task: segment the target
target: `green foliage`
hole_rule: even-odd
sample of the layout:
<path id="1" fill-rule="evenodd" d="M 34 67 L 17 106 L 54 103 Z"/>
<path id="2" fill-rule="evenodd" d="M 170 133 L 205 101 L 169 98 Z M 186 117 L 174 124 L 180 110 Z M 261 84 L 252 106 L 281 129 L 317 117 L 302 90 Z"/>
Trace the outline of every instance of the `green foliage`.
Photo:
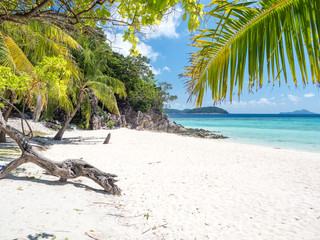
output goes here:
<path id="1" fill-rule="evenodd" d="M 312 83 L 320 83 L 320 49 L 319 45 L 320 23 L 320 2 L 316 0 L 261 0 L 256 2 L 229 1 L 214 5 L 208 15 L 215 18 L 218 23 L 217 28 L 200 30 L 198 34 L 192 39 L 195 47 L 200 50 L 192 55 L 190 64 L 185 70 L 184 76 L 188 78 L 187 83 L 190 98 L 195 97 L 195 105 L 201 106 L 205 90 L 210 88 L 214 102 L 226 99 L 228 88 L 230 101 L 234 94 L 234 87 L 238 87 L 238 96 L 243 91 L 245 69 L 249 73 L 249 92 L 255 85 L 257 89 L 263 85 L 265 66 L 267 67 L 268 81 L 275 85 L 282 75 L 287 83 L 289 65 L 294 83 L 297 87 L 296 66 L 299 66 L 303 86 L 309 82 L 308 75 L 312 78 Z M 307 64 L 306 58 L 309 62 L 310 68 Z M 213 0 L 212 4 L 217 2 Z"/>
<path id="2" fill-rule="evenodd" d="M 59 106 L 66 110 L 67 113 L 71 113 L 73 109 L 72 103 L 68 95 L 70 90 L 69 85 L 71 78 L 71 72 L 68 68 L 67 61 L 61 56 L 56 57 L 44 57 L 43 61 L 38 64 L 35 69 L 35 78 L 38 79 L 38 84 L 41 85 L 40 91 L 42 95 L 45 95 L 48 100 L 51 104 Z M 34 94 L 40 94 L 38 92 Z"/>
<path id="3" fill-rule="evenodd" d="M 145 213 L 147 214 L 144 214 L 144 216 L 146 219 L 147 220 L 148 220 L 150 216 L 149 213 Z"/>
<path id="4" fill-rule="evenodd" d="M 91 111 L 91 107 L 88 94 L 87 93 L 84 97 L 83 101 L 81 105 L 81 109 L 82 121 L 84 124 L 83 128 L 88 129 L 90 124 Z"/>
<path id="5" fill-rule="evenodd" d="M 108 128 L 112 128 L 115 124 L 112 120 L 109 120 L 107 123 Z"/>
<path id="6" fill-rule="evenodd" d="M 208 113 L 223 114 L 227 114 L 229 113 L 225 110 L 221 108 L 215 107 L 203 107 L 201 108 L 187 109 L 182 112 L 187 113 Z"/>
<path id="7" fill-rule="evenodd" d="M 116 53 L 112 53 L 112 55 L 108 58 L 111 59 L 107 62 L 108 68 L 106 68 L 106 73 L 112 76 L 117 78 L 125 84 L 128 99 L 131 104 L 136 111 L 148 112 L 151 107 L 162 109 L 164 103 L 175 100 L 177 96 L 171 96 L 168 92 L 173 87 L 169 84 L 165 83 L 157 83 L 154 74 L 152 73 L 149 61 L 146 57 L 140 55 L 136 56 L 130 56 L 124 57 L 123 55 Z"/>
<path id="8" fill-rule="evenodd" d="M 24 75 L 23 71 L 33 78 L 33 81 L 24 86 L 29 89 L 22 95 L 17 94 L 17 88 L 12 89 L 12 91 L 19 101 L 24 99 L 27 92 L 27 103 L 32 109 L 35 104 L 36 106 L 34 111 L 39 117 L 43 107 L 47 107 L 51 110 L 54 109 L 52 105 L 65 108 L 68 113 L 72 110 L 72 104 L 67 94 L 66 81 L 72 77 L 74 80 L 78 78 L 79 72 L 73 60 L 69 49 L 81 49 L 81 46 L 71 37 L 67 33 L 51 23 L 39 20 L 31 20 L 22 25 L 8 22 L 0 25 L 0 65 L 4 66 L 11 67 L 17 75 Z M 54 57 L 55 55 L 58 59 L 50 59 L 45 57 Z M 58 61 L 63 59 L 66 60 L 64 62 Z M 48 92 L 45 90 L 51 90 Z"/>
<path id="9" fill-rule="evenodd" d="M 39 79 L 49 87 L 54 88 L 56 88 L 60 90 L 65 91 L 67 87 L 66 87 L 70 79 L 71 73 L 69 69 L 67 67 L 67 61 L 61 56 L 57 56 L 59 57 L 44 57 L 43 61 L 38 64 L 35 69 L 35 77 Z"/>
<path id="10" fill-rule="evenodd" d="M 48 1 L 12 0 L 10 1 L 3 1 L 0 5 L 0 25 L 4 22 L 13 22 L 22 25 L 28 20 L 35 19 L 39 21 L 48 22 L 52 23 L 58 26 L 63 26 L 67 29 L 78 27 L 78 29 L 89 29 L 92 33 L 98 25 L 104 25 L 107 27 L 112 27 L 112 25 L 120 25 L 125 28 L 124 40 L 132 43 L 133 47 L 130 52 L 137 54 L 136 46 L 139 41 L 138 35 L 145 27 L 159 24 L 170 12 L 174 11 L 176 6 L 181 6 L 184 12 L 183 19 L 185 22 L 188 18 L 188 27 L 190 31 L 195 30 L 200 24 L 199 18 L 203 16 L 203 5 L 196 0 L 160 0 L 156 1 L 132 0 L 100 1 L 76 0 L 64 1 L 60 0 Z M 118 14 L 111 14 L 112 12 Z"/>
<path id="11" fill-rule="evenodd" d="M 165 113 L 170 114 L 179 114 L 186 113 L 184 114 L 191 113 L 206 113 L 223 114 L 227 114 L 229 113 L 225 110 L 221 108 L 217 107 L 204 107 L 200 108 L 188 109 L 181 110 L 175 109 L 171 109 L 165 108 L 164 111 Z"/>
<path id="12" fill-rule="evenodd" d="M 7 89 L 17 91 L 25 91 L 27 90 L 30 83 L 31 83 L 32 79 L 30 76 L 23 72 L 20 73 L 20 75 L 16 75 L 10 67 L 8 67 L 0 66 L 0 90 L 1 92 L 7 90 Z"/>

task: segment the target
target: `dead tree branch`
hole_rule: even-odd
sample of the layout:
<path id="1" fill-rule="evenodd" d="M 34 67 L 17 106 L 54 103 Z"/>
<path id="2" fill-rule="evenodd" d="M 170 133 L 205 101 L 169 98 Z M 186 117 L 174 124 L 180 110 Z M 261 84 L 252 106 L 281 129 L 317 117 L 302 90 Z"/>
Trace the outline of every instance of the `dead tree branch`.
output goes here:
<path id="1" fill-rule="evenodd" d="M 118 181 L 115 179 L 116 175 L 104 172 L 96 168 L 84 161 L 79 159 L 68 159 L 62 162 L 56 162 L 46 158 L 34 150 L 30 144 L 28 139 L 20 132 L 7 124 L 3 117 L 1 110 L 0 111 L 0 130 L 2 131 L 12 138 L 18 145 L 22 152 L 21 157 L 13 161 L 3 168 L 0 172 L 0 179 L 5 177 L 13 170 L 23 164 L 29 162 L 33 163 L 46 170 L 48 174 L 59 177 L 60 181 L 64 181 L 82 176 L 86 177 L 91 179 L 104 188 L 105 191 L 112 194 L 120 194 L 121 192 L 120 188 L 114 184 Z"/>

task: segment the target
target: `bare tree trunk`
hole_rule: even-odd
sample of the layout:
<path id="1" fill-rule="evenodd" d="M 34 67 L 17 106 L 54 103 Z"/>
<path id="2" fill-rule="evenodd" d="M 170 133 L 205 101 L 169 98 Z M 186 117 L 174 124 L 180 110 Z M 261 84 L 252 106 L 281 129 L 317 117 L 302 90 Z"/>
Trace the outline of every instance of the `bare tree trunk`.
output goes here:
<path id="1" fill-rule="evenodd" d="M 78 101 L 76 106 L 70 116 L 69 114 L 64 122 L 62 127 L 58 132 L 53 139 L 54 140 L 61 140 L 63 136 L 63 135 L 71 121 L 76 113 L 79 109 L 83 100 L 84 96 L 84 93 L 81 89 L 80 91 Z"/>
<path id="2" fill-rule="evenodd" d="M 8 121 L 8 120 L 13 108 L 13 106 L 16 96 L 13 92 L 10 91 L 10 103 L 7 109 L 4 114 L 4 120 L 7 121 Z M 4 132 L 0 131 L 0 143 L 6 143 L 6 134 Z"/>
<path id="3" fill-rule="evenodd" d="M 91 179 L 103 187 L 106 192 L 113 194 L 120 194 L 121 192 L 120 188 L 114 183 L 118 181 L 113 178 L 118 177 L 113 174 L 103 172 L 84 161 L 79 159 L 69 159 L 62 162 L 56 162 L 48 159 L 42 156 L 38 152 L 34 151 L 28 140 L 22 133 L 8 125 L 4 119 L 0 109 L 0 130 L 10 136 L 19 146 L 22 151 L 21 157 L 13 161 L 3 168 L 0 172 L 0 180 L 6 176 L 13 170 L 23 164 L 29 162 L 33 163 L 46 170 L 48 174 L 59 177 L 61 181 L 66 181 L 67 179 L 74 178 L 81 176 L 87 177 Z"/>
<path id="4" fill-rule="evenodd" d="M 39 121 L 43 107 L 43 98 L 40 92 L 37 97 L 36 106 L 34 113 L 33 119 L 36 121 Z"/>

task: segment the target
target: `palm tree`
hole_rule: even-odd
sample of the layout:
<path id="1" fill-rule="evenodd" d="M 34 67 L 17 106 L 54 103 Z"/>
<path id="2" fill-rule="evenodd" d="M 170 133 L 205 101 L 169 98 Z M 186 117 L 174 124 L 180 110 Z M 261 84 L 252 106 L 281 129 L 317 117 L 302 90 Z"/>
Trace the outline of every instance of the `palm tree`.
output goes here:
<path id="1" fill-rule="evenodd" d="M 41 86 L 41 80 L 34 78 L 35 65 L 39 62 L 42 61 L 45 56 L 52 56 L 63 55 L 66 60 L 73 77 L 77 78 L 78 69 L 76 69 L 76 66 L 68 49 L 80 49 L 81 47 L 76 41 L 58 27 L 48 22 L 40 21 L 29 21 L 26 25 L 22 25 L 11 23 L 0 24 L 0 66 L 10 67 L 14 70 L 15 74 L 20 75 L 26 73 L 35 79 L 30 86 L 30 90 L 28 93 L 28 102 L 31 103 L 33 97 L 38 98 L 35 115 L 37 119 L 38 119 L 42 110 L 45 105 L 44 94 L 40 94 Z M 16 101 L 17 94 L 15 89 L 6 89 L 5 92 L 8 97 L 9 95 L 10 103 L 5 114 L 5 120 L 7 120 L 10 114 L 12 108 L 12 104 Z M 5 142 L 5 137 L 4 133 L 0 132 L 0 142 Z M 25 95 L 21 95 L 23 100 L 24 96 Z"/>
<path id="2" fill-rule="evenodd" d="M 25 72 L 34 77 L 34 66 L 43 60 L 44 57 L 61 55 L 67 60 L 68 67 L 71 71 L 73 78 L 77 78 L 78 70 L 73 60 L 69 49 L 81 49 L 81 46 L 71 37 L 67 33 L 51 23 L 42 21 L 33 21 L 28 22 L 26 25 L 22 25 L 11 23 L 7 23 L 0 25 L 0 65 L 8 66 L 15 70 L 18 75 L 21 72 Z M 41 111 L 45 105 L 45 95 L 40 93 L 41 85 L 39 79 L 34 79 L 28 97 L 29 103 L 31 103 L 34 96 L 37 100 L 36 110 L 34 114 L 35 120 L 39 119 Z"/>
<path id="3" fill-rule="evenodd" d="M 296 75 L 296 63 L 297 61 L 304 85 L 310 82 L 310 75 L 312 83 L 320 83 L 320 49 L 319 45 L 320 25 L 320 0 L 263 0 L 253 3 L 242 3 L 238 1 L 221 1 L 216 5 L 211 5 L 213 11 L 207 12 L 208 16 L 217 18 L 217 27 L 213 29 L 204 29 L 192 39 L 194 41 L 192 45 L 199 49 L 196 53 L 191 55 L 190 65 L 186 67 L 183 77 L 187 77 L 187 91 L 190 95 L 189 101 L 193 98 L 196 106 L 201 106 L 205 90 L 210 89 L 215 102 L 225 100 L 229 87 L 229 98 L 231 102 L 234 92 L 234 87 L 238 87 L 238 96 L 243 91 L 244 75 L 246 68 L 249 76 L 249 91 L 255 86 L 262 87 L 265 64 L 267 69 L 269 83 L 272 77 L 273 86 L 283 76 L 287 84 L 288 70 L 285 64 L 289 64 L 294 84 L 299 84 Z"/>
<path id="4" fill-rule="evenodd" d="M 105 65 L 103 59 L 101 52 L 105 52 L 107 48 L 103 48 L 104 44 L 97 44 L 94 42 L 89 42 L 85 48 L 79 53 L 75 53 L 79 68 L 83 70 L 81 81 L 69 87 L 78 93 L 73 95 L 73 99 L 76 105 L 71 114 L 68 115 L 64 122 L 62 128 L 58 132 L 53 139 L 56 140 L 61 140 L 69 124 L 81 106 L 86 119 L 86 127 L 88 127 L 91 114 L 91 108 L 89 100 L 89 93 L 92 92 L 106 107 L 111 113 L 119 114 L 115 92 L 120 97 L 126 96 L 125 86 L 121 81 L 117 79 L 104 74 L 103 69 Z"/>

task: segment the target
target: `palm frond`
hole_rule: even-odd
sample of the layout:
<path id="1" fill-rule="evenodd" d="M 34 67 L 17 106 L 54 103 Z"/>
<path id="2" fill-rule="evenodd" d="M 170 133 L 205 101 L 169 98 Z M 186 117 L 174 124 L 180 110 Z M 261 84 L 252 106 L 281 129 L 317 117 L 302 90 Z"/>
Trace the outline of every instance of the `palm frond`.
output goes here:
<path id="1" fill-rule="evenodd" d="M 24 53 L 15 42 L 11 37 L 3 35 L 0 31 L 0 33 L 1 51 L 5 53 L 2 57 L 6 57 L 8 59 L 4 59 L 2 60 L 8 64 L 5 65 L 10 65 L 14 64 L 14 68 L 17 72 L 21 71 L 25 72 L 32 76 L 34 68 Z"/>
<path id="2" fill-rule="evenodd" d="M 238 85 L 238 96 L 242 92 L 244 82 L 245 70 L 248 70 L 249 80 L 248 90 L 254 87 L 262 87 L 264 78 L 264 69 L 266 64 L 268 76 L 268 82 L 271 82 L 271 74 L 273 79 L 273 85 L 277 81 L 281 82 L 281 75 L 288 83 L 288 70 L 285 64 L 289 65 L 294 84 L 298 85 L 295 66 L 295 55 L 302 77 L 302 84 L 308 83 L 308 74 L 312 79 L 313 83 L 320 82 L 320 50 L 319 46 L 320 22 L 320 2 L 316 0 L 261 0 L 259 9 L 245 7 L 246 9 L 237 8 L 238 4 L 225 2 L 228 6 L 227 10 L 222 8 L 221 12 L 214 11 L 209 14 L 214 17 L 220 19 L 219 29 L 212 29 L 200 30 L 200 33 L 193 38 L 193 46 L 201 49 L 191 56 L 190 64 L 185 70 L 183 76 L 187 77 L 186 85 L 190 98 L 195 97 L 195 105 L 201 106 L 205 90 L 210 89 L 214 102 L 224 100 L 229 89 L 231 102 L 234 93 L 233 89 Z M 308 69 L 305 55 L 307 56 L 310 66 Z"/>
<path id="3" fill-rule="evenodd" d="M 91 106 L 88 94 L 84 94 L 86 95 L 84 96 L 83 101 L 81 105 L 81 111 L 83 118 L 84 116 L 84 120 L 85 128 L 87 129 L 89 128 L 89 124 L 91 115 Z"/>
<path id="4" fill-rule="evenodd" d="M 33 20 L 28 22 L 28 26 L 29 26 L 32 32 L 39 32 L 46 38 L 55 42 L 63 43 L 63 44 L 69 48 L 74 49 L 82 49 L 81 45 L 68 34 L 57 26 L 49 22 L 45 21 L 37 21 Z"/>
<path id="5" fill-rule="evenodd" d="M 99 82 L 105 84 L 114 92 L 119 95 L 120 98 L 122 98 L 126 96 L 126 89 L 124 83 L 117 79 L 110 76 L 104 75 L 103 76 L 99 76 L 94 79 L 95 82 Z"/>
<path id="6" fill-rule="evenodd" d="M 101 82 L 92 80 L 88 82 L 88 85 L 98 99 L 106 106 L 109 111 L 115 114 L 119 114 L 119 110 L 117 104 L 116 97 L 115 99 L 114 93 L 107 85 Z"/>

